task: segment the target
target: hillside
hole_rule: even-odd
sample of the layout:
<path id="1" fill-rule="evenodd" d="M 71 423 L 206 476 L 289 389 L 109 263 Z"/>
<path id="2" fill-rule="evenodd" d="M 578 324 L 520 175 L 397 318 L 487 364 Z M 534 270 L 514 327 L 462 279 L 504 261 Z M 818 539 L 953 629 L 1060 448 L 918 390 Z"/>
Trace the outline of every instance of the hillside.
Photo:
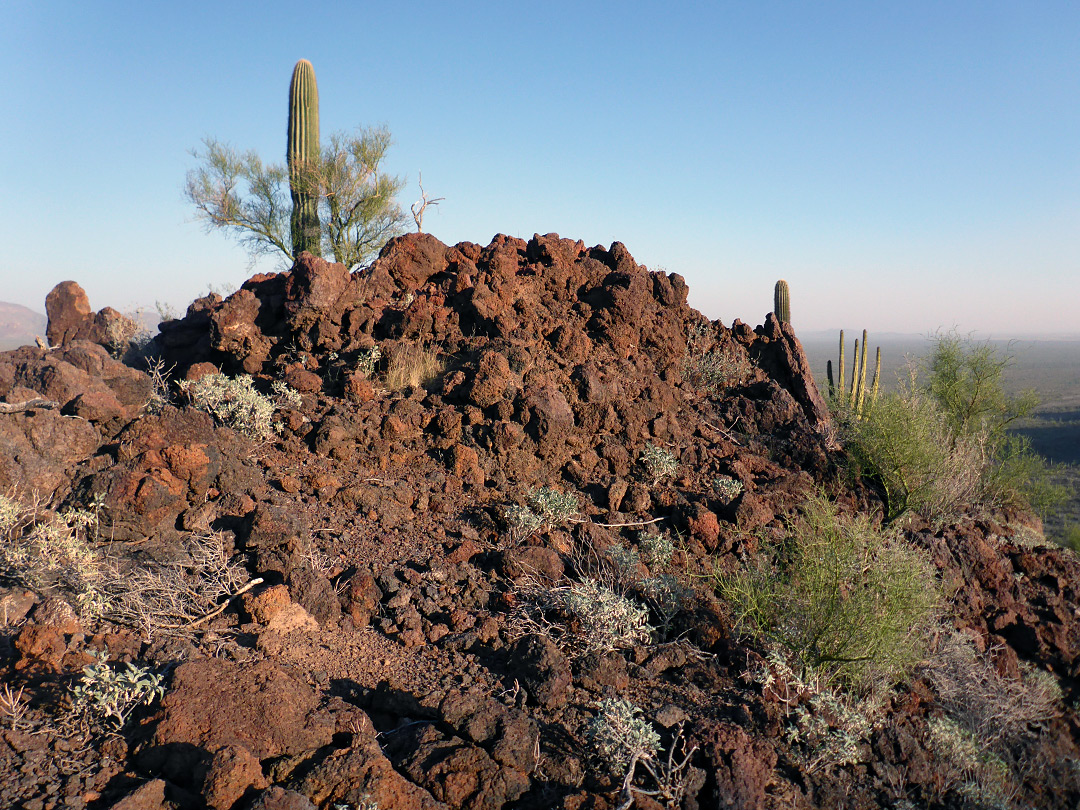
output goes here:
<path id="1" fill-rule="evenodd" d="M 105 349 L 115 311 L 92 313 L 80 288 L 67 282 L 49 295 L 48 351 L 31 346 L 0 354 L 0 473 L 4 622 L 0 652 L 0 806 L 140 809 L 405 808 L 709 808 L 1076 807 L 1080 801 L 1080 725 L 1076 710 L 1080 655 L 1080 561 L 1043 540 L 1037 518 L 1018 511 L 969 511 L 937 524 L 911 515 L 882 533 L 882 488 L 855 475 L 795 332 L 769 314 L 763 325 L 711 322 L 689 307 L 682 277 L 640 267 L 621 243 L 595 248 L 553 235 L 448 246 L 423 233 L 392 239 L 372 268 L 356 273 L 304 253 L 288 273 L 256 275 L 229 297 L 202 297 L 121 362 Z M 799 634 L 820 615 L 793 597 L 768 633 L 759 632 L 726 595 L 795 555 L 792 539 L 816 520 L 878 541 L 852 560 L 859 577 L 833 581 L 826 607 L 858 635 L 870 610 L 896 603 L 893 573 L 916 572 L 905 587 L 942 597 L 869 654 L 821 651 L 827 628 L 793 654 L 770 639 Z M 910 644 L 912 665 L 891 669 L 879 660 Z M 815 557 L 841 560 L 827 544 Z"/>
<path id="2" fill-rule="evenodd" d="M 24 345 L 33 345 L 35 336 L 43 336 L 46 325 L 46 317 L 20 305 L 0 301 L 0 351 L 11 349 Z"/>

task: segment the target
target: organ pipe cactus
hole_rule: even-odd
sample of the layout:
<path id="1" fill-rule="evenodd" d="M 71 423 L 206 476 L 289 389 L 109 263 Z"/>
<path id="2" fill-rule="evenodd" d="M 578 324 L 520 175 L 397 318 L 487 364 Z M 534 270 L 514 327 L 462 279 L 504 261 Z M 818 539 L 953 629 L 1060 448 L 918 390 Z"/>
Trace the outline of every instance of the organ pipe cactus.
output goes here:
<path id="1" fill-rule="evenodd" d="M 790 323 L 790 309 L 789 286 L 786 280 L 781 279 L 776 282 L 774 293 L 774 313 L 779 320 L 784 323 Z"/>
<path id="2" fill-rule="evenodd" d="M 295 66 L 290 85 L 289 100 L 287 161 L 292 202 L 291 233 L 294 259 L 305 250 L 321 256 L 321 231 L 318 213 L 319 194 L 314 170 L 320 158 L 318 93 L 313 66 L 308 60 L 301 59 Z"/>
<path id="3" fill-rule="evenodd" d="M 842 329 L 840 334 L 838 366 L 839 372 L 838 377 L 834 377 L 832 361 L 827 361 L 827 375 L 830 394 L 836 404 L 851 411 L 857 420 L 862 417 L 866 403 L 866 378 L 868 345 L 868 332 L 863 330 L 862 341 L 855 341 L 850 388 L 845 385 L 845 375 L 846 371 L 844 333 Z M 872 380 L 869 400 L 872 405 L 877 399 L 880 381 L 881 355 L 880 347 L 876 348 L 875 368 Z"/>

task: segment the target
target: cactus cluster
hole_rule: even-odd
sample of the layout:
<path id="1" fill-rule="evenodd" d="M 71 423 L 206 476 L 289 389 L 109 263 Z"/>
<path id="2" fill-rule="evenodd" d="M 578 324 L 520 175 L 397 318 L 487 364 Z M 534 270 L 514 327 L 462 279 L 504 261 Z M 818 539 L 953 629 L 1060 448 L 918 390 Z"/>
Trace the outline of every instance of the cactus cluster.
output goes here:
<path id="1" fill-rule="evenodd" d="M 839 375 L 835 380 L 832 360 L 827 362 L 827 373 L 830 395 L 835 403 L 852 411 L 856 419 L 861 418 L 864 411 L 866 400 L 866 379 L 868 343 L 868 331 L 863 329 L 861 347 L 859 340 L 855 341 L 850 388 L 846 387 L 845 380 L 846 368 L 844 331 L 840 330 L 839 345 Z M 881 349 L 877 346 L 876 353 L 875 368 L 872 380 L 869 400 L 871 404 L 876 401 L 879 389 L 881 362 Z"/>
<path id="2" fill-rule="evenodd" d="M 320 158 L 318 93 L 313 66 L 308 60 L 301 59 L 295 66 L 290 84 L 289 99 L 287 161 L 292 202 L 291 233 L 294 258 L 305 250 L 321 256 L 321 231 L 318 213 L 319 194 L 311 188 L 311 169 Z"/>
<path id="3" fill-rule="evenodd" d="M 781 279 L 777 281 L 774 289 L 774 306 L 773 311 L 778 319 L 783 323 L 790 323 L 790 309 L 789 286 L 786 280 Z"/>

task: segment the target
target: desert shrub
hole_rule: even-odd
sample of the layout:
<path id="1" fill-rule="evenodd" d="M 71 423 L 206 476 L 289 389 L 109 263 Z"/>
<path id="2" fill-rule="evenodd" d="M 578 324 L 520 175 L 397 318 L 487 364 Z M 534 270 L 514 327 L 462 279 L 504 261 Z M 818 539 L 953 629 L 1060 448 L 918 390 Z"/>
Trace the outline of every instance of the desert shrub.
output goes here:
<path id="1" fill-rule="evenodd" d="M 640 553 L 647 564 L 652 568 L 661 568 L 666 566 L 671 562 L 674 552 L 674 545 L 670 538 L 659 534 L 643 532 L 638 537 L 638 546 Z"/>
<path id="2" fill-rule="evenodd" d="M 75 712 L 109 722 L 118 730 L 123 728 L 132 712 L 141 705 L 149 705 L 164 695 L 163 676 L 145 667 L 141 667 L 130 662 L 122 669 L 113 668 L 107 661 L 103 661 L 84 667 L 80 680 L 72 688 L 72 696 Z"/>
<path id="3" fill-rule="evenodd" d="M 955 790 L 969 800 L 991 806 L 1006 806 L 1033 771 L 1042 727 L 1063 710 L 1063 692 L 1055 677 L 1047 671 L 1022 662 L 1019 679 L 999 674 L 991 658 L 994 648 L 978 653 L 970 636 L 957 632 L 945 637 L 923 666 L 935 693 L 937 703 L 946 715 L 930 720 L 929 745 L 940 760 L 939 771 L 945 777 L 942 790 Z"/>
<path id="4" fill-rule="evenodd" d="M 194 406 L 207 412 L 219 422 L 257 441 L 268 441 L 279 431 L 272 418 L 276 407 L 274 400 L 256 391 L 252 378 L 248 375 L 240 375 L 234 378 L 218 373 L 204 375 L 193 381 L 180 381 L 176 384 L 188 397 Z M 274 393 L 281 397 L 294 393 L 280 381 Z"/>
<path id="5" fill-rule="evenodd" d="M 516 637 L 532 634 L 544 635 L 570 655 L 583 655 L 593 652 L 605 652 L 645 643 L 650 640 L 653 629 L 648 623 L 648 609 L 633 600 L 592 579 L 585 579 L 580 582 L 552 587 L 538 582 L 522 581 L 517 584 L 515 607 L 510 617 L 511 634 Z"/>
<path id="6" fill-rule="evenodd" d="M 877 477 L 886 488 L 888 517 L 893 518 L 910 509 L 932 520 L 946 520 L 967 505 L 1026 505 L 1042 513 L 1065 499 L 1065 491 L 1052 482 L 1047 462 L 1032 452 L 1027 438 L 1006 432 L 1015 420 L 1030 413 L 1038 402 L 1032 391 L 1010 397 L 1003 388 L 1003 373 L 1013 360 L 990 346 L 948 333 L 935 336 L 929 355 L 910 364 L 909 377 L 896 392 L 880 398 L 861 418 L 841 408 L 837 409 L 852 456 L 861 470 Z"/>
<path id="7" fill-rule="evenodd" d="M 611 578 L 620 591 L 623 592 L 637 584 L 640 579 L 641 556 L 637 548 L 627 546 L 621 543 L 617 543 L 606 550 L 607 568 L 611 574 Z"/>
<path id="8" fill-rule="evenodd" d="M 96 512 L 88 510 L 69 510 L 60 514 L 46 513 L 39 514 L 37 508 L 27 508 L 12 498 L 0 495 L 0 577 L 40 592 L 57 592 L 72 601 L 82 619 L 88 621 L 96 620 L 106 607 L 106 598 L 102 588 L 103 581 L 102 560 L 88 537 L 96 530 L 97 521 Z"/>
<path id="9" fill-rule="evenodd" d="M 382 356 L 381 352 L 378 346 L 374 346 L 368 349 L 360 351 L 356 359 L 355 369 L 366 377 L 370 378 L 374 373 L 378 363 Z"/>
<path id="10" fill-rule="evenodd" d="M 615 698 L 604 698 L 600 703 L 598 715 L 589 722 L 586 731 L 586 737 L 596 761 L 613 774 L 622 774 L 639 761 L 656 759 L 661 745 L 659 734 L 643 717 L 643 710 L 628 700 Z"/>
<path id="11" fill-rule="evenodd" d="M 792 669 L 786 655 L 777 648 L 772 648 L 764 659 L 753 664 L 749 670 L 749 678 L 780 707 L 784 724 L 784 736 L 806 772 L 811 773 L 832 767 L 850 765 L 859 761 L 859 746 L 869 739 L 874 727 L 873 717 L 880 714 L 883 704 L 842 692 L 836 685 L 822 680 L 811 672 L 807 678 Z"/>
<path id="12" fill-rule="evenodd" d="M 527 496 L 527 506 L 516 504 L 507 505 L 503 509 L 503 516 L 514 537 L 519 540 L 537 531 L 560 525 L 573 518 L 579 511 L 580 507 L 577 497 L 571 493 L 563 493 L 548 487 L 540 487 L 529 492 Z"/>
<path id="13" fill-rule="evenodd" d="M 1080 553 L 1080 526 L 1071 524 L 1067 524 L 1063 530 L 1062 545 L 1076 552 Z"/>
<path id="14" fill-rule="evenodd" d="M 649 606 L 657 619 L 656 632 L 660 639 L 669 638 L 676 616 L 687 608 L 694 598 L 694 592 L 675 576 L 668 573 L 662 573 L 646 579 L 638 584 L 638 591 Z"/>
<path id="15" fill-rule="evenodd" d="M 132 348 L 137 352 L 146 346 L 151 339 L 149 332 L 140 322 L 140 313 L 120 314 L 107 322 L 104 337 L 104 346 L 114 358 L 124 358 Z"/>
<path id="16" fill-rule="evenodd" d="M 743 485 L 741 481 L 725 476 L 718 476 L 713 479 L 713 486 L 718 495 L 725 503 L 729 503 L 739 496 L 743 490 Z"/>
<path id="17" fill-rule="evenodd" d="M 445 365 L 435 350 L 418 343 L 408 343 L 400 346 L 393 352 L 388 363 L 386 373 L 386 384 L 389 389 L 397 391 L 410 387 L 416 387 L 431 381 L 443 372 Z"/>
<path id="18" fill-rule="evenodd" d="M 733 345 L 725 346 L 721 348 L 711 348 L 713 342 L 710 325 L 706 324 L 696 324 L 689 328 L 686 354 L 683 360 L 683 374 L 691 382 L 715 396 L 723 394 L 727 389 L 744 383 L 749 375 L 750 366 L 744 351 Z"/>
<path id="19" fill-rule="evenodd" d="M 577 622 L 580 629 L 578 633 L 583 644 L 591 651 L 604 651 L 628 647 L 649 642 L 652 628 L 648 625 L 648 610 L 634 601 L 592 580 L 586 580 L 561 591 L 561 606 Z"/>
<path id="20" fill-rule="evenodd" d="M 986 745 L 994 746 L 1001 744 L 1007 749 L 1032 734 L 1032 730 L 1056 715 L 1062 707 L 1063 693 L 1054 676 L 1048 672 L 1026 665 L 1021 667 L 1021 678 L 1015 679 L 1000 675 L 988 656 L 977 653 L 970 638 L 961 633 L 955 633 L 945 639 L 933 656 L 928 659 L 925 668 L 937 696 L 937 701 L 947 713 Z"/>
<path id="21" fill-rule="evenodd" d="M 928 355 L 917 362 L 925 374 L 924 389 L 947 413 L 955 429 L 961 432 L 988 430 L 993 436 L 1000 436 L 1012 422 L 1031 413 L 1039 403 L 1035 391 L 1025 391 L 1015 395 L 1006 394 L 1003 383 L 1004 372 L 1014 361 L 1008 352 L 1002 354 L 988 342 L 978 342 L 949 331 L 935 335 Z"/>
<path id="22" fill-rule="evenodd" d="M 867 516 L 841 517 L 823 494 L 810 498 L 789 525 L 786 541 L 769 554 L 756 556 L 748 567 L 734 574 L 714 573 L 716 592 L 730 605 L 739 630 L 777 645 L 789 652 L 804 670 L 828 681 L 836 680 L 864 690 L 900 679 L 922 656 L 929 631 L 937 617 L 939 598 L 935 569 L 926 552 L 872 527 Z"/>
<path id="23" fill-rule="evenodd" d="M 886 517 L 892 520 L 910 509 L 930 520 L 943 521 L 979 499 L 989 460 L 984 436 L 957 433 L 951 426 L 949 417 L 932 399 L 913 385 L 902 385 L 900 390 L 883 395 L 858 419 L 845 419 L 844 427 L 849 453 L 860 472 L 876 477 L 886 491 Z"/>
<path id="24" fill-rule="evenodd" d="M 233 561 L 221 533 L 205 532 L 190 535 L 187 542 L 186 559 L 164 563 L 153 563 L 132 569 L 114 560 L 104 585 L 109 595 L 108 617 L 118 623 L 137 629 L 147 642 L 158 636 L 185 635 L 194 631 L 196 623 L 220 607 L 224 600 L 234 595 L 250 578 L 246 569 L 238 562 Z"/>
<path id="25" fill-rule="evenodd" d="M 928 736 L 929 748 L 937 758 L 935 770 L 942 784 L 942 794 L 952 789 L 977 807 L 1009 808 L 1018 790 L 1007 764 L 968 730 L 949 717 L 934 717 L 928 722 Z"/>
<path id="26" fill-rule="evenodd" d="M 648 444 L 643 450 L 640 457 L 640 461 L 650 482 L 654 485 L 674 475 L 677 469 L 677 462 L 673 454 L 665 448 L 659 448 L 652 444 Z"/>

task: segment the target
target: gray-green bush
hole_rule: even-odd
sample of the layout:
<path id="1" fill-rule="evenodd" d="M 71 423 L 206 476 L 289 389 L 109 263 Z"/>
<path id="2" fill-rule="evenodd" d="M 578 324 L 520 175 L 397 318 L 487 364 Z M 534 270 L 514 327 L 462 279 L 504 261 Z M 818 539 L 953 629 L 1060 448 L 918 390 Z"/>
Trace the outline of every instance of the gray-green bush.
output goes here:
<path id="1" fill-rule="evenodd" d="M 910 510 L 936 521 L 946 520 L 969 505 L 1026 505 L 1043 512 L 1063 499 L 1063 490 L 1051 482 L 1046 462 L 1031 451 L 1027 438 L 1006 432 L 1012 422 L 1030 412 L 1038 402 L 1032 391 L 1013 396 L 1006 394 L 1002 375 L 1012 360 L 986 343 L 978 343 L 952 333 L 935 335 L 929 355 L 911 364 L 908 377 L 896 391 L 880 398 L 861 417 L 840 406 L 837 410 L 849 450 L 858 470 L 878 479 L 885 489 L 887 518 L 892 519 Z"/>
<path id="2" fill-rule="evenodd" d="M 719 596 L 730 605 L 738 629 L 763 641 L 777 644 L 816 677 L 842 682 L 862 690 L 897 681 L 922 658 L 931 629 L 938 618 L 940 598 L 935 567 L 926 552 L 873 527 L 866 516 L 844 517 L 822 494 L 809 499 L 790 522 L 786 540 L 770 554 L 756 556 L 750 566 L 734 574 L 715 573 L 714 584 Z"/>

